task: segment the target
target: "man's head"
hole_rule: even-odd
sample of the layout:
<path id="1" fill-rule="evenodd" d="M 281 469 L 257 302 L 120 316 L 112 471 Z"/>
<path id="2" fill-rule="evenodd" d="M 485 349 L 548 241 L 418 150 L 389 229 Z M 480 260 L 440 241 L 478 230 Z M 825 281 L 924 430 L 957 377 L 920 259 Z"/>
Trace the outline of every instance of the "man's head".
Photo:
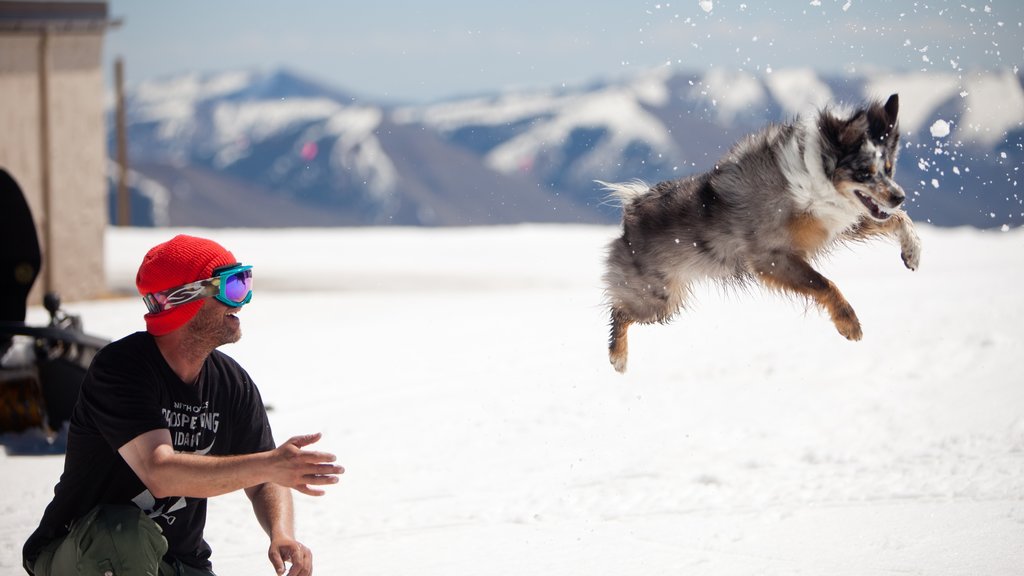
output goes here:
<path id="1" fill-rule="evenodd" d="M 137 274 L 136 284 L 150 311 L 145 316 L 147 330 L 155 336 L 163 336 L 188 325 L 191 333 L 197 329 L 219 335 L 223 343 L 236 341 L 240 335 L 237 320 L 231 313 L 251 298 L 250 283 L 250 267 L 239 265 L 232 253 L 214 241 L 186 235 L 179 235 L 166 242 L 153 247 L 145 256 Z"/>

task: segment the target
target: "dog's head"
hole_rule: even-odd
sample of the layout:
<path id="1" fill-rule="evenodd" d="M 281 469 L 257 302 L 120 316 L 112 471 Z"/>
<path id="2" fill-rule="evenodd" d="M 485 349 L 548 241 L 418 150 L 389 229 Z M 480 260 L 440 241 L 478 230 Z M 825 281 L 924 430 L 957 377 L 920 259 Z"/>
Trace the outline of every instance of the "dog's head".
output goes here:
<path id="1" fill-rule="evenodd" d="M 823 140 L 822 154 L 824 167 L 835 188 L 853 204 L 861 207 L 866 215 L 878 221 L 885 221 L 906 199 L 904 191 L 893 179 L 899 148 L 899 134 L 897 117 L 899 104 L 897 94 L 892 94 L 884 104 L 873 102 L 844 119 L 825 111 L 820 115 L 819 126 Z"/>

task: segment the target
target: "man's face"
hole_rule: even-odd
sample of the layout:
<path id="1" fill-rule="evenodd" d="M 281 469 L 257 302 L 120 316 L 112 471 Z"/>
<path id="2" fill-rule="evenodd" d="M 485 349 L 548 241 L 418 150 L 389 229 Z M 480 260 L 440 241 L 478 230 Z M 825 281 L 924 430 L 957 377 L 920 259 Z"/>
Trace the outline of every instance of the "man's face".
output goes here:
<path id="1" fill-rule="evenodd" d="M 189 339 L 197 346 L 201 345 L 212 350 L 224 344 L 236 342 L 241 338 L 240 320 L 234 315 L 240 311 L 242 307 L 230 307 L 213 298 L 207 298 L 198 312 L 191 320 L 186 328 Z"/>

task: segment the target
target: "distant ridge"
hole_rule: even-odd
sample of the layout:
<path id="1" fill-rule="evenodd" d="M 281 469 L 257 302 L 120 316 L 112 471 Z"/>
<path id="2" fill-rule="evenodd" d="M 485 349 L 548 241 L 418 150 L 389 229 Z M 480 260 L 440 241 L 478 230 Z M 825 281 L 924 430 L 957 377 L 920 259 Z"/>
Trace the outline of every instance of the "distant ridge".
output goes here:
<path id="1" fill-rule="evenodd" d="M 167 190 L 167 202 L 148 202 L 138 190 L 139 203 L 163 214 L 135 213 L 137 224 L 165 223 L 174 226 L 488 225 L 527 222 L 607 223 L 617 220 L 616 208 L 606 205 L 595 180 L 655 182 L 705 170 L 738 138 L 768 122 L 783 120 L 828 103 L 851 104 L 900 92 L 903 145 L 897 178 L 912 197 L 908 208 L 915 219 L 943 226 L 1016 227 L 1024 221 L 1019 168 L 1024 162 L 1024 89 L 1021 75 L 1010 70 L 823 76 L 806 69 L 779 70 L 759 75 L 736 71 L 674 72 L 666 68 L 625 79 L 595 83 L 582 88 L 505 92 L 420 105 L 390 106 L 285 70 L 190 74 L 137 84 L 127 91 L 130 168 Z"/>

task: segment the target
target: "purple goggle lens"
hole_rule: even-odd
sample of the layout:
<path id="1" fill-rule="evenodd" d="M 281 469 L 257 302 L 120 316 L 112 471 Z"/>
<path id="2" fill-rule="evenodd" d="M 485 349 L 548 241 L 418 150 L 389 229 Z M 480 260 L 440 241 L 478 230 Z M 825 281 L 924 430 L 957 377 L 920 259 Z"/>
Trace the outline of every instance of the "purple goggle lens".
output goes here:
<path id="1" fill-rule="evenodd" d="M 233 273 L 224 280 L 223 293 L 226 298 L 234 302 L 244 302 L 251 291 L 252 281 L 252 274 L 251 269 Z"/>

